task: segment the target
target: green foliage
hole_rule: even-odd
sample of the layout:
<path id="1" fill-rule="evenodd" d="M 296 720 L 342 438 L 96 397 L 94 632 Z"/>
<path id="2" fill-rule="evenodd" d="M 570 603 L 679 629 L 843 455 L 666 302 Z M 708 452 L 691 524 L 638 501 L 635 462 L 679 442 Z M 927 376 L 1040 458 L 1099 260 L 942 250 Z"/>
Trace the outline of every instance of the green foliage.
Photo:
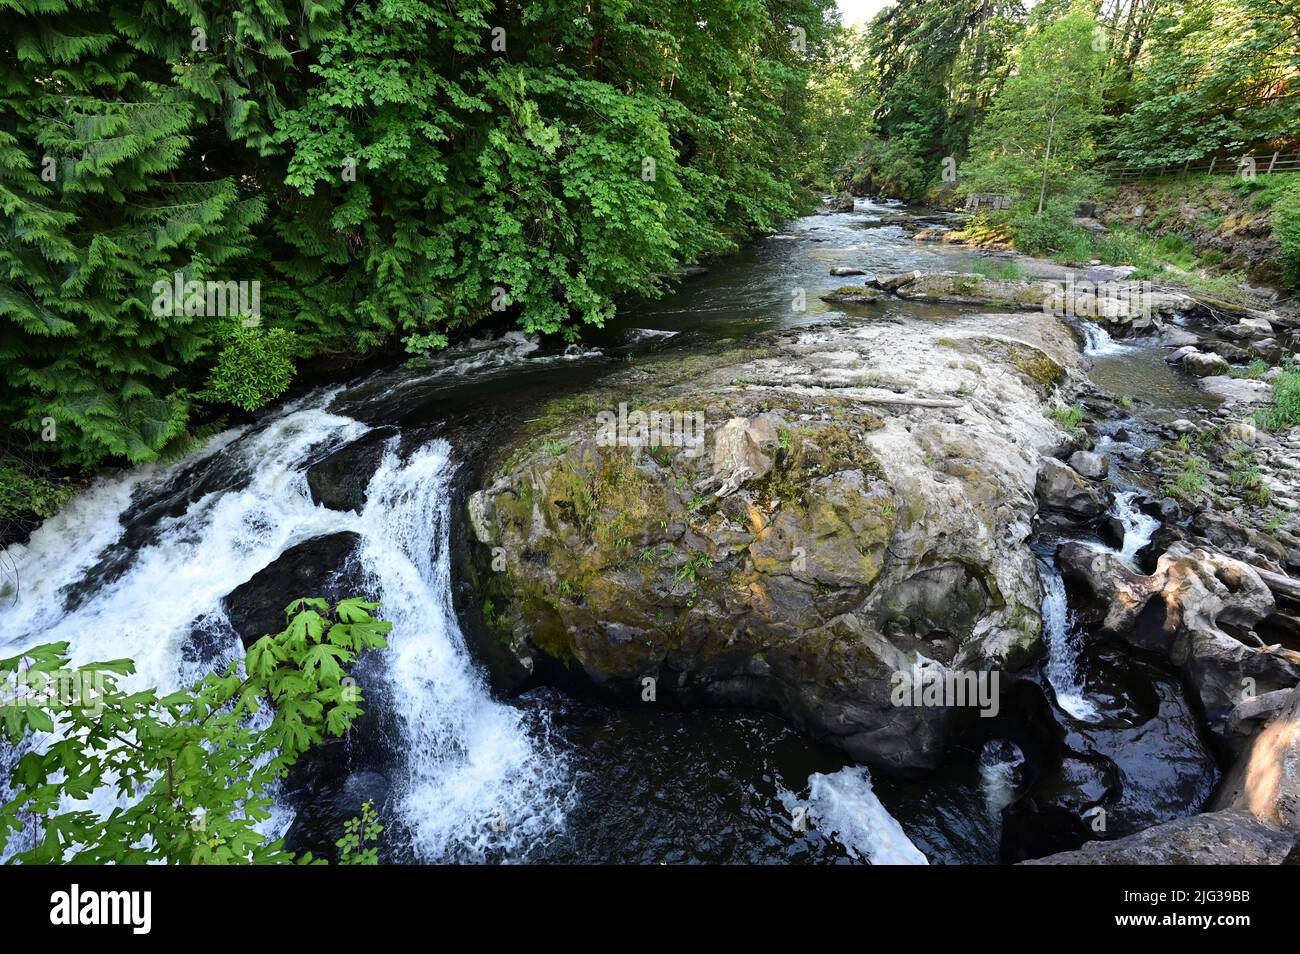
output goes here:
<path id="1" fill-rule="evenodd" d="M 269 817 L 270 788 L 306 750 L 328 735 L 341 736 L 362 712 L 360 695 L 345 669 L 363 651 L 385 647 L 390 625 L 371 616 L 377 605 L 350 598 L 331 608 L 321 599 L 297 599 L 286 608 L 287 629 L 276 636 L 264 636 L 248 649 L 246 658 L 182 691 L 159 697 L 155 689 L 132 690 L 120 682 L 135 672 L 130 659 L 71 666 L 67 643 L 51 643 L 0 662 L 4 683 L 0 717 L 7 740 L 15 745 L 29 736 L 33 744 L 14 766 L 11 783 L 17 794 L 0 809 L 0 845 L 16 839 L 15 861 L 22 863 L 292 863 L 279 840 L 268 844 L 254 826 Z M 112 787 L 123 803 L 104 817 L 76 804 L 101 787 Z M 250 720 L 266 705 L 273 715 L 265 729 L 254 728 Z M 356 853 L 374 828 L 363 816 L 357 835 Z"/>
<path id="2" fill-rule="evenodd" d="M 1287 182 L 1285 189 L 1273 204 L 1272 217 L 1272 230 L 1280 245 L 1283 270 L 1282 278 L 1289 289 L 1300 293 L 1300 178 L 1293 174 Z"/>
<path id="3" fill-rule="evenodd" d="M 809 201 L 798 180 L 812 145 L 809 76 L 824 60 L 833 25 L 830 0 L 629 4 L 558 0 L 503 6 L 483 0 L 236 0 L 217 6 L 192 0 L 2 0 L 9 56 L 0 61 L 0 203 L 9 240 L 0 244 L 0 407 L 9 425 L 33 434 L 52 416 L 60 436 L 48 449 L 66 464 L 148 460 L 188 440 L 198 399 L 255 408 L 288 386 L 288 357 L 363 352 L 400 343 L 415 354 L 446 345 L 448 333 L 499 312 L 526 330 L 571 335 L 608 319 L 620 294 L 657 294 L 681 266 L 777 226 Z M 258 283 L 273 328 L 230 336 L 231 315 L 155 307 L 154 284 L 183 281 Z"/>
<path id="4" fill-rule="evenodd" d="M 41 474 L 14 458 L 0 458 L 0 521 L 24 515 L 31 515 L 41 518 L 48 518 L 73 495 L 76 487 L 65 481 L 58 481 Z"/>
<path id="5" fill-rule="evenodd" d="M 883 9 L 870 24 L 862 49 L 867 66 L 864 88 L 865 98 L 873 104 L 872 125 L 875 138 L 869 141 L 853 175 L 859 187 L 913 200 L 922 198 L 930 187 L 942 181 L 944 157 L 962 158 L 975 123 L 1010 71 L 1012 49 L 1025 24 L 1025 10 L 1019 0 L 902 0 Z"/>
<path id="6" fill-rule="evenodd" d="M 1120 115 L 1107 149 L 1125 165 L 1175 167 L 1225 151 L 1238 156 L 1242 147 L 1289 138 L 1300 124 L 1300 99 L 1296 96 L 1300 61 L 1294 0 L 1189 0 L 1176 4 L 1158 3 L 1139 57 L 1134 56 L 1117 82 L 1114 97 Z"/>
<path id="7" fill-rule="evenodd" d="M 1081 425 L 1084 417 L 1084 410 L 1078 405 L 1066 405 L 1057 403 L 1052 407 L 1050 413 L 1053 420 L 1063 428 L 1069 431 L 1073 431 Z"/>
<path id="8" fill-rule="evenodd" d="M 267 330 L 258 327 L 241 327 L 233 332 L 220 351 L 202 396 L 210 400 L 230 404 L 248 411 L 257 409 L 284 392 L 292 381 L 295 369 L 293 359 L 296 343 L 294 336 L 280 327 Z"/>
<path id="9" fill-rule="evenodd" d="M 996 262 L 981 259 L 971 264 L 970 271 L 996 280 L 1023 280 L 1025 276 L 1024 269 L 1014 260 Z"/>
<path id="10" fill-rule="evenodd" d="M 374 846 L 366 847 L 367 843 L 377 841 L 384 828 L 378 824 L 377 815 L 371 802 L 367 800 L 362 806 L 362 814 L 345 822 L 345 834 L 336 844 L 340 851 L 340 865 L 378 865 L 378 849 Z"/>
<path id="11" fill-rule="evenodd" d="M 1096 186 L 1085 170 L 1093 158 L 1095 131 L 1101 121 L 1104 57 L 1093 45 L 1096 20 L 1084 13 L 1070 12 L 1031 31 L 1020 49 L 1015 72 L 996 95 L 972 140 L 970 157 L 961 167 L 963 192 L 1008 194 L 1015 198 L 1013 225 L 1017 232 L 1033 229 L 1025 210 L 1040 216 L 1050 208 L 1053 220 L 1073 215 L 1074 206 Z M 1061 225 L 1054 221 L 1049 227 L 1058 231 Z"/>
<path id="12" fill-rule="evenodd" d="M 1276 432 L 1283 431 L 1300 424 L 1300 367 L 1289 363 L 1274 382 L 1273 399 L 1271 405 L 1255 412 L 1256 423 L 1267 430 Z"/>

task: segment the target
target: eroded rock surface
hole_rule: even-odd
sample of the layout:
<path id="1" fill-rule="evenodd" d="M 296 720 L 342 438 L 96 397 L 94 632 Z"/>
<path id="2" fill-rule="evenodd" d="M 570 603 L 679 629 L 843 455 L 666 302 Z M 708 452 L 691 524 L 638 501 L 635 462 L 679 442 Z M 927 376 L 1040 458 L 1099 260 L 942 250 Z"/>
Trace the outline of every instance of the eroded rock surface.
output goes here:
<path id="1" fill-rule="evenodd" d="M 1041 651 L 1040 584 L 1028 546 L 1039 456 L 1063 438 L 1043 412 L 1045 398 L 1066 378 L 1074 345 L 1068 329 L 1049 316 L 987 315 L 944 323 L 913 321 L 881 327 L 832 327 L 776 334 L 701 354 L 665 354 L 611 376 L 601 386 L 548 409 L 469 503 L 471 525 L 501 566 L 488 595 L 502 635 L 526 662 L 539 652 L 568 664 L 610 694 L 635 705 L 650 691 L 661 701 L 772 709 L 862 760 L 902 769 L 931 767 L 957 722 L 976 717 L 973 709 L 893 705 L 891 677 L 932 663 L 957 671 L 1022 667 Z M 704 443 L 698 447 L 601 437 L 595 415 L 610 413 L 632 393 L 665 425 L 678 415 L 703 415 Z"/>
<path id="2" fill-rule="evenodd" d="M 1274 613 L 1274 597 L 1255 569 L 1216 551 L 1177 544 L 1160 557 L 1155 572 L 1147 577 L 1132 570 L 1114 554 L 1073 542 L 1059 548 L 1058 557 L 1064 574 L 1085 584 L 1096 602 L 1101 630 L 1168 659 L 1193 686 L 1213 727 L 1221 729 L 1230 713 L 1246 696 L 1289 687 L 1300 681 L 1300 654 L 1247 637 L 1251 628 Z"/>
<path id="3" fill-rule="evenodd" d="M 1074 864 L 1097 865 L 1138 864 L 1142 865 L 1281 864 L 1293 847 L 1294 837 L 1265 825 L 1243 810 L 1231 810 L 1195 815 L 1175 820 L 1117 840 L 1091 842 L 1076 850 L 1063 852 L 1027 862 L 1023 864 Z"/>

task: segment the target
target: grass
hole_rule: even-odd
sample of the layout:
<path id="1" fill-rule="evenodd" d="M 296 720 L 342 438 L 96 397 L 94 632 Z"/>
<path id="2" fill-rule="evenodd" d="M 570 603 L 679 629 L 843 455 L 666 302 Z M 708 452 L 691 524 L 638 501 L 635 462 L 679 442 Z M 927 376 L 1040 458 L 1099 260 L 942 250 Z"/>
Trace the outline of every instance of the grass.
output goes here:
<path id="1" fill-rule="evenodd" d="M 1293 363 L 1288 363 L 1274 383 L 1273 402 L 1269 407 L 1258 410 L 1255 414 L 1256 425 L 1272 432 L 1284 431 L 1300 423 L 1300 367 Z"/>
<path id="2" fill-rule="evenodd" d="M 1022 267 L 1015 260 L 999 262 L 981 259 L 970 266 L 970 271 L 990 279 L 1013 281 L 1023 280 L 1026 276 Z"/>
<path id="3" fill-rule="evenodd" d="M 1260 379 L 1268 370 L 1270 366 L 1266 361 L 1257 358 L 1244 368 L 1233 368 L 1229 370 L 1229 376 L 1236 378 L 1242 378 L 1256 380 Z"/>
<path id="4" fill-rule="evenodd" d="M 1063 428 L 1072 431 L 1080 426 L 1084 417 L 1084 410 L 1078 405 L 1069 405 L 1057 404 L 1050 409 L 1050 417 Z"/>
<path id="5" fill-rule="evenodd" d="M 1206 473 L 1207 465 L 1203 459 L 1195 455 L 1188 455 L 1183 461 L 1181 467 L 1175 472 L 1166 489 L 1170 496 L 1186 499 L 1200 495 L 1205 491 L 1208 482 Z"/>

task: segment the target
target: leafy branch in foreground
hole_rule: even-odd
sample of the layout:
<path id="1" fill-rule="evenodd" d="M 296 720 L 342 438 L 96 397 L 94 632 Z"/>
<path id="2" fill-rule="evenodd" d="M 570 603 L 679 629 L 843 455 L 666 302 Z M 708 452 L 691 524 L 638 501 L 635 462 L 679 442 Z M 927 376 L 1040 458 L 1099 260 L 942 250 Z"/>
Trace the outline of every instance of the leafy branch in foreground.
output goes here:
<path id="1" fill-rule="evenodd" d="M 0 721 L 9 743 L 28 748 L 15 764 L 10 781 L 16 795 L 0 809 L 0 853 L 16 838 L 19 849 L 10 860 L 22 863 L 292 863 L 280 840 L 268 843 L 255 826 L 270 817 L 270 790 L 302 753 L 328 735 L 342 736 L 362 713 L 360 691 L 344 669 L 362 652 L 385 647 L 391 624 L 371 616 L 378 604 L 348 598 L 332 608 L 321 599 L 297 599 L 286 608 L 287 629 L 256 641 L 244 659 L 186 689 L 159 698 L 155 690 L 127 691 L 118 680 L 135 672 L 132 660 L 113 660 L 71 668 L 66 641 L 44 645 L 0 662 Z M 118 805 L 101 817 L 84 800 L 102 787 L 116 792 Z M 268 725 L 256 729 L 253 717 L 266 705 L 273 713 Z M 374 818 L 360 824 L 374 831 Z"/>

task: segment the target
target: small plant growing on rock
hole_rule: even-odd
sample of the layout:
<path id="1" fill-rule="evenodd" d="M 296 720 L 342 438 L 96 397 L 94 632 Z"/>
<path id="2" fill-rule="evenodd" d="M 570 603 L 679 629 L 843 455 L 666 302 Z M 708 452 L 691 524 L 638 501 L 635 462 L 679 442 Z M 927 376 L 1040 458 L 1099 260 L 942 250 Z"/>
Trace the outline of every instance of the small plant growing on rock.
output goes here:
<path id="1" fill-rule="evenodd" d="M 1053 420 L 1064 429 L 1072 432 L 1079 428 L 1084 418 L 1084 411 L 1078 404 L 1066 405 L 1058 403 L 1052 407 L 1050 414 Z"/>

